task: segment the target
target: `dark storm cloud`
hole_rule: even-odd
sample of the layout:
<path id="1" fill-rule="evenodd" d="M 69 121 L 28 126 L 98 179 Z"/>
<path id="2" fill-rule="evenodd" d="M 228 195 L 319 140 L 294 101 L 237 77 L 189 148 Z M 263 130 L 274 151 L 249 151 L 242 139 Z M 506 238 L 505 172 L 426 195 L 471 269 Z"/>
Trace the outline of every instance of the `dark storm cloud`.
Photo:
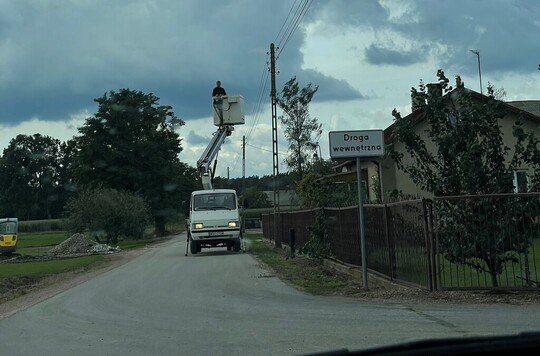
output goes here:
<path id="1" fill-rule="evenodd" d="M 382 65 L 387 64 L 399 66 L 405 66 L 425 61 L 427 52 L 418 50 L 411 51 L 391 49 L 372 44 L 365 51 L 366 61 L 371 64 L 377 64 Z"/>
<path id="2" fill-rule="evenodd" d="M 161 98 L 161 104 L 171 105 L 177 116 L 185 120 L 209 116 L 211 112 L 209 97 L 216 80 L 221 80 L 228 92 L 244 95 L 246 114 L 250 114 L 260 100 L 263 106 L 268 105 L 268 82 L 262 80 L 268 72 L 269 48 L 271 41 L 279 45 L 277 65 L 279 84 L 296 75 L 301 83 L 320 85 L 315 101 L 361 99 L 363 95 L 346 82 L 304 67 L 302 48 L 306 36 L 300 27 L 291 38 L 279 34 L 293 3 L 287 0 L 267 1 L 132 0 L 128 2 L 103 0 L 59 2 L 55 0 L 31 1 L 0 0 L 0 124 L 14 124 L 35 116 L 42 119 L 59 120 L 86 109 L 91 113 L 96 109 L 93 99 L 108 91 L 128 88 L 152 93 Z M 483 72 L 501 73 L 512 72 L 537 74 L 540 46 L 537 36 L 540 28 L 540 2 L 533 0 L 445 0 L 377 1 L 319 0 L 312 3 L 301 24 L 317 23 L 327 35 L 343 33 L 352 30 L 368 34 L 357 46 L 364 49 L 362 60 L 370 64 L 403 67 L 429 60 L 444 69 L 466 75 L 476 73 L 476 57 L 468 51 L 475 48 L 481 52 Z M 267 86 L 261 92 L 261 83 Z"/>
<path id="3" fill-rule="evenodd" d="M 297 75 L 296 78 L 298 83 L 301 88 L 307 86 L 310 82 L 314 87 L 318 86 L 317 92 L 313 98 L 313 102 L 339 101 L 342 100 L 356 100 L 365 99 L 365 97 L 345 81 L 326 76 L 314 70 L 304 70 Z M 278 92 L 283 87 L 284 83 L 278 88 Z M 286 78 L 286 81 L 292 78 Z"/>
<path id="4" fill-rule="evenodd" d="M 267 62 L 270 43 L 279 39 L 278 33 L 292 7 L 291 1 L 221 1 L 175 0 L 115 2 L 100 0 L 84 2 L 59 2 L 52 0 L 35 2 L 0 0 L 3 11 L 0 20 L 0 124 L 14 124 L 35 116 L 43 119 L 58 120 L 85 109 L 92 113 L 97 109 L 93 100 L 107 92 L 126 88 L 154 93 L 163 105 L 171 105 L 177 116 L 185 120 L 207 116 L 211 113 L 210 94 L 216 80 L 221 80 L 228 93 L 242 94 L 245 98 L 247 115 L 255 107 L 262 76 L 268 69 Z M 300 28 L 285 44 L 286 48 L 279 60 L 280 71 L 293 74 L 301 74 L 302 56 L 300 50 L 304 34 Z M 352 88 L 345 82 L 326 77 L 325 81 L 333 86 L 328 95 L 338 99 L 341 92 L 350 98 Z"/>

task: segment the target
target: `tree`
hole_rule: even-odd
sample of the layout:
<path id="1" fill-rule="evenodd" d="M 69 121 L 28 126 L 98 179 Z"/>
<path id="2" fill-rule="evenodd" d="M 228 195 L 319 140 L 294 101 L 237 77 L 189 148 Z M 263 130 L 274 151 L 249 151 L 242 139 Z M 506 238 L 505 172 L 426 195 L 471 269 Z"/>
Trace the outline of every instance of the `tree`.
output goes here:
<path id="1" fill-rule="evenodd" d="M 411 163 L 406 163 L 403 153 L 394 150 L 390 153 L 399 168 L 408 174 L 412 181 L 422 189 L 437 196 L 475 195 L 513 192 L 513 171 L 525 162 L 532 164 L 536 158 L 536 172 L 539 166 L 538 140 L 520 130 L 520 119 L 513 128 L 516 141 L 514 154 L 507 163 L 506 157 L 511 151 L 504 143 L 499 121 L 506 116 L 503 104 L 493 96 L 493 88 L 488 88 L 488 96 L 479 103 L 472 98 L 457 76 L 455 89 L 451 87 L 443 71 L 439 70 L 437 84 L 419 85 L 419 90 L 412 89 L 413 100 L 419 105 L 419 112 L 427 126 L 425 132 L 436 148 L 429 150 L 427 144 L 414 129 L 415 122 L 403 117 L 394 109 L 395 126 L 394 135 L 396 141 L 401 142 L 412 159 Z M 440 224 L 438 231 L 441 248 L 448 260 L 490 273 L 493 285 L 497 286 L 497 275 L 501 273 L 506 262 L 516 260 L 511 252 L 526 253 L 531 241 L 514 227 L 529 224 L 533 221 L 522 214 L 522 200 L 509 198 L 497 202 L 475 199 L 450 200 L 435 205 Z M 515 224 L 504 223 L 509 221 L 522 222 Z"/>
<path id="2" fill-rule="evenodd" d="M 313 163 L 312 170 L 304 175 L 304 177 L 297 185 L 296 192 L 300 199 L 303 206 L 309 209 L 339 206 L 350 200 L 350 192 L 345 188 L 343 184 L 337 184 L 330 179 L 324 177 L 333 173 L 331 160 L 321 160 Z"/>
<path id="3" fill-rule="evenodd" d="M 65 213 L 66 221 L 65 225 L 71 233 L 88 233 L 99 241 L 101 238 L 105 238 L 107 244 L 117 243 L 119 238 L 134 239 L 139 239 L 143 237 L 144 231 L 149 221 L 150 214 L 150 209 L 148 205 L 142 197 L 132 193 L 106 188 L 99 187 L 94 189 L 84 189 L 79 192 L 78 196 L 68 202 Z"/>
<path id="4" fill-rule="evenodd" d="M 241 200 L 243 207 L 247 209 L 262 208 L 270 207 L 271 205 L 267 195 L 262 191 L 254 187 L 248 187 L 242 191 Z"/>
<path id="5" fill-rule="evenodd" d="M 3 214 L 14 216 L 24 219 L 40 219 L 60 217 L 65 199 L 63 192 L 63 180 L 60 163 L 63 155 L 63 147 L 60 141 L 49 136 L 43 136 L 39 134 L 32 135 L 19 135 L 10 141 L 9 145 L 3 152 L 0 162 L 0 204 L 3 208 Z"/>
<path id="6" fill-rule="evenodd" d="M 307 170 L 306 167 L 309 166 L 312 153 L 317 147 L 319 138 L 322 133 L 322 124 L 318 123 L 317 118 L 311 118 L 309 114 L 309 105 L 314 95 L 318 91 L 318 86 L 312 87 L 311 82 L 305 87 L 300 89 L 295 77 L 292 77 L 286 84 L 277 98 L 277 103 L 286 115 L 280 116 L 280 121 L 285 127 L 284 132 L 289 144 L 289 153 L 286 162 L 287 166 L 294 172 L 297 181 L 301 180 Z"/>
<path id="7" fill-rule="evenodd" d="M 179 161 L 178 154 L 182 151 L 181 140 L 175 129 L 182 126 L 184 122 L 176 117 L 169 106 L 159 105 L 159 98 L 154 95 L 128 89 L 122 89 L 117 92 L 112 91 L 95 100 L 99 106 L 97 113 L 92 117 L 88 118 L 83 126 L 79 128 L 80 136 L 75 137 L 76 155 L 74 162 L 74 174 L 77 184 L 82 187 L 94 187 L 101 186 L 141 194 L 151 206 L 156 233 L 159 237 L 165 233 L 165 221 L 176 211 L 180 210 L 183 197 L 182 186 L 191 186 L 188 181 L 192 179 L 191 175 L 186 173 L 187 167 Z"/>

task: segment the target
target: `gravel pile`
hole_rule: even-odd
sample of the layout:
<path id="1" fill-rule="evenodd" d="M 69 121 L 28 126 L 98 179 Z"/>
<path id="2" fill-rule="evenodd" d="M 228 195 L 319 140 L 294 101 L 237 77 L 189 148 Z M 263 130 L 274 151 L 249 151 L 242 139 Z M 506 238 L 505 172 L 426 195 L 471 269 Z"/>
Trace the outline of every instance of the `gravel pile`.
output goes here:
<path id="1" fill-rule="evenodd" d="M 119 247 L 113 248 L 105 244 L 100 244 L 95 241 L 88 239 L 84 234 L 76 233 L 58 245 L 53 247 L 49 250 L 49 254 L 55 256 L 64 256 L 85 254 L 98 253 L 108 253 L 112 251 L 117 251 Z"/>

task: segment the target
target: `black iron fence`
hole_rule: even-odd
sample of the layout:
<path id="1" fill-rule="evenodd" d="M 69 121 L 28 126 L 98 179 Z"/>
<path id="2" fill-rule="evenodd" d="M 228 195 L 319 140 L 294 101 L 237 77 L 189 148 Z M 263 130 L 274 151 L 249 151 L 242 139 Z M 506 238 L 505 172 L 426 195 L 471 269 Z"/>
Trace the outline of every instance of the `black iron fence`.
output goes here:
<path id="1" fill-rule="evenodd" d="M 477 196 L 442 197 L 431 200 L 415 200 L 385 204 L 369 204 L 364 206 L 367 267 L 391 279 L 412 283 L 427 289 L 484 288 L 534 289 L 540 287 L 540 193 L 524 193 Z M 346 263 L 361 266 L 361 258 L 358 210 L 358 206 L 342 208 L 324 208 L 326 219 L 326 228 L 329 238 L 333 257 Z M 315 210 L 281 213 L 275 223 L 273 214 L 263 215 L 262 223 L 264 236 L 272 240 L 278 239 L 285 244 L 290 244 L 290 235 L 294 233 L 296 249 L 300 249 L 310 239 L 309 228 L 314 222 Z"/>

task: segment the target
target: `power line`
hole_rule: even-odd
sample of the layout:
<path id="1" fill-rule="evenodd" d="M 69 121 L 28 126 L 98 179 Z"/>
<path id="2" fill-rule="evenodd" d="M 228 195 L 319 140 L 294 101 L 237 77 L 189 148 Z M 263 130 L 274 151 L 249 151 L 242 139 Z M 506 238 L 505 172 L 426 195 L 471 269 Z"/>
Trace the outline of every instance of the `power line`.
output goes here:
<path id="1" fill-rule="evenodd" d="M 278 42 L 277 48 L 279 51 L 277 57 L 282 52 L 297 29 L 301 21 L 307 12 L 313 0 L 295 0 L 290 9 L 287 16 L 278 33 L 274 42 Z M 263 68 L 256 99 L 253 105 L 252 115 L 253 119 L 245 139 L 245 145 L 265 151 L 265 150 L 259 147 L 248 144 L 259 121 L 269 92 L 268 84 L 269 80 L 268 57 L 268 52 L 267 55 L 267 59 Z M 235 160 L 233 166 L 237 166 L 238 160 Z M 277 41 L 281 34 L 280 42 Z M 287 154 L 280 154 L 285 156 Z"/>
<path id="2" fill-rule="evenodd" d="M 285 48 L 289 41 L 292 36 L 298 28 L 301 21 L 307 12 L 313 0 L 304 0 L 303 3 L 298 6 L 295 13 L 295 18 L 290 22 L 288 27 L 287 32 L 282 38 L 282 39 L 278 44 L 279 51 L 277 52 L 277 58 Z"/>
<path id="3" fill-rule="evenodd" d="M 271 150 L 256 146 L 246 143 L 246 147 L 247 146 L 258 149 L 259 150 L 271 153 L 273 152 Z M 278 153 L 278 154 L 283 156 L 287 156 L 287 154 L 285 153 Z"/>
<path id="4" fill-rule="evenodd" d="M 247 142 L 250 139 L 255 127 L 257 124 L 262 113 L 262 109 L 264 104 L 265 98 L 264 100 L 265 93 L 268 93 L 268 89 L 267 86 L 269 75 L 265 65 L 262 73 L 256 101 L 255 102 L 253 112 L 253 120 L 247 135 Z"/>
<path id="5" fill-rule="evenodd" d="M 282 31 L 290 16 L 293 9 L 296 4 L 297 0 L 295 0 L 289 11 L 288 15 L 287 16 L 274 40 L 274 43 L 277 43 L 277 40 Z"/>

